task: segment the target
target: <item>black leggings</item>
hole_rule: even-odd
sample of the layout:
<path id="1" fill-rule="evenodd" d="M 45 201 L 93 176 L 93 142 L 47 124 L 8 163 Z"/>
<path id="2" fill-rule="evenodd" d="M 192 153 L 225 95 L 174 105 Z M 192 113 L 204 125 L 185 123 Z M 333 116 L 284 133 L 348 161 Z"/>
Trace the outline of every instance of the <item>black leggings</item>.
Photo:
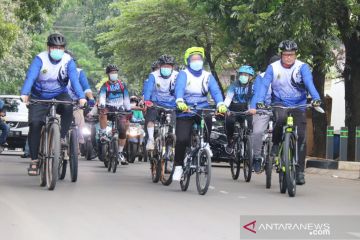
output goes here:
<path id="1" fill-rule="evenodd" d="M 298 140 L 298 147 L 299 151 L 298 164 L 299 165 L 298 170 L 303 173 L 305 167 L 306 145 L 306 115 L 305 111 L 299 109 L 290 110 L 294 118 L 294 125 L 297 126 Z M 275 124 L 273 134 L 273 141 L 274 145 L 278 145 L 282 142 L 282 137 L 283 127 L 286 123 L 288 110 L 278 108 L 274 110 Z"/>
<path id="2" fill-rule="evenodd" d="M 40 142 L 41 132 L 42 127 L 45 123 L 47 115 L 49 111 L 49 106 L 45 104 L 35 104 L 29 106 L 29 138 L 28 136 L 30 151 L 31 159 L 33 160 L 38 159 L 38 154 Z M 73 105 L 65 105 L 61 104 L 57 106 L 57 113 L 61 115 L 61 129 L 60 134 L 61 138 L 65 138 L 67 133 L 70 127 L 73 117 Z M 58 100 L 68 101 L 72 101 L 71 97 L 66 93 L 61 94 L 54 98 Z M 31 97 L 32 99 L 36 99 L 36 97 Z"/>
<path id="3" fill-rule="evenodd" d="M 232 142 L 235 129 L 235 121 L 240 122 L 240 126 L 244 126 L 244 118 L 246 118 L 247 119 L 248 129 L 252 129 L 252 116 L 248 116 L 244 117 L 240 116 L 227 116 L 225 120 L 226 133 L 227 137 L 228 143 L 231 143 Z"/>
<path id="4" fill-rule="evenodd" d="M 185 155 L 186 147 L 190 146 L 191 139 L 191 135 L 194 123 L 200 123 L 200 118 L 196 116 L 192 117 L 183 117 L 177 118 L 176 123 L 176 136 L 175 157 L 175 166 L 182 166 L 184 161 Z M 212 116 L 208 114 L 205 118 L 205 123 L 209 132 L 206 134 L 205 132 L 205 141 L 209 142 L 212 125 Z"/>

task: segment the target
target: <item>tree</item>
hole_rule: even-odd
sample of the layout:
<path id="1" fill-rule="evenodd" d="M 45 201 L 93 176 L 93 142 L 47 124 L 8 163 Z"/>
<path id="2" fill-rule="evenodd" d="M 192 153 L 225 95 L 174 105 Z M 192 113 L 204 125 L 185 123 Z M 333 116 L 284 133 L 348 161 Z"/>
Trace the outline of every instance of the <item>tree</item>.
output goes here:
<path id="1" fill-rule="evenodd" d="M 201 8 L 191 8 L 186 0 L 137 0 L 127 2 L 123 1 L 112 5 L 112 8 L 120 10 L 120 16 L 112 17 L 104 21 L 101 26 L 108 26 L 110 31 L 99 34 L 97 40 L 101 46 L 100 51 L 103 53 L 113 53 L 114 59 L 120 66 L 127 78 L 138 86 L 140 85 L 149 72 L 151 63 L 163 54 L 171 54 L 175 56 L 178 64 L 183 65 L 184 63 L 183 54 L 186 49 L 192 46 L 201 46 L 205 48 L 206 60 L 214 76 L 218 81 L 217 69 L 221 67 L 221 62 L 228 60 L 227 56 L 232 52 L 237 44 L 227 44 L 224 40 L 224 33 L 221 27 L 215 23 L 210 21 Z"/>

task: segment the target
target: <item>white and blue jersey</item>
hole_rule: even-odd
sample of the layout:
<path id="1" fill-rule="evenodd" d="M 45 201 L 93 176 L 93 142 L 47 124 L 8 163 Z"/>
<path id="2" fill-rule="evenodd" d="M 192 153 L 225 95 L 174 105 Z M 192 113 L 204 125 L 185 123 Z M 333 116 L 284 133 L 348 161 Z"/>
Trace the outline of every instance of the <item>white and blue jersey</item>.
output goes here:
<path id="1" fill-rule="evenodd" d="M 130 99 L 128 91 L 124 83 L 123 83 L 119 80 L 115 82 L 109 81 L 105 83 L 104 83 L 99 92 L 99 105 L 102 106 L 106 106 L 113 107 L 118 109 L 120 108 L 124 108 L 124 110 L 129 111 L 131 110 Z"/>
<path id="2" fill-rule="evenodd" d="M 175 95 L 176 101 L 183 101 L 191 107 L 195 104 L 200 108 L 205 108 L 209 107 L 208 99 L 207 96 L 209 92 L 217 105 L 223 104 L 223 97 L 219 86 L 212 74 L 202 69 L 201 75 L 196 76 L 187 69 L 186 69 L 179 72 L 175 85 Z M 181 116 L 190 114 L 180 114 Z"/>
<path id="3" fill-rule="evenodd" d="M 36 56 L 32 62 L 28 70 L 24 84 L 21 91 L 21 95 L 30 95 L 37 97 L 41 99 L 51 99 L 63 93 L 67 93 L 68 91 L 67 86 L 70 78 L 70 81 L 78 98 L 85 98 L 84 93 L 78 79 L 78 76 L 75 63 L 69 54 L 65 53 L 60 61 L 56 62 L 50 59 L 49 53 L 45 51 Z"/>
<path id="4" fill-rule="evenodd" d="M 237 103 L 243 104 L 247 104 L 249 105 L 251 100 L 254 93 L 254 85 L 251 83 L 245 84 L 247 85 L 242 85 L 238 80 L 230 85 L 227 91 L 226 96 L 224 103 L 228 108 L 232 103 L 239 104 Z"/>
<path id="5" fill-rule="evenodd" d="M 259 89 L 261 89 L 263 84 L 262 82 L 265 75 L 265 72 L 262 73 L 258 75 L 257 76 L 254 82 L 253 89 L 254 89 L 254 93 L 258 91 L 262 91 Z M 272 105 L 271 104 L 272 92 L 271 83 L 266 94 L 266 96 L 264 102 L 266 106 Z"/>
<path id="6" fill-rule="evenodd" d="M 146 81 L 145 81 L 143 90 L 144 94 L 144 100 L 147 101 L 151 100 L 153 102 L 161 106 L 174 108 L 176 106 L 175 101 L 174 92 L 175 84 L 175 80 L 178 74 L 178 72 L 174 70 L 173 71 L 169 78 L 163 78 L 160 73 L 160 69 L 151 73 Z"/>
<path id="7" fill-rule="evenodd" d="M 79 81 L 81 86 L 84 91 L 85 94 L 92 91 L 91 90 L 85 73 L 82 69 L 78 68 L 77 67 L 77 72 Z M 69 81 L 67 86 L 68 90 L 68 92 L 70 96 L 73 100 L 77 100 L 80 98 L 78 98 L 74 89 L 72 86 L 70 81 Z"/>
<path id="8" fill-rule="evenodd" d="M 309 92 L 313 100 L 319 100 L 320 97 L 314 85 L 313 80 L 312 74 L 308 65 L 298 60 L 289 68 L 282 67 L 281 60 L 279 60 L 269 65 L 262 80 L 261 88 L 255 94 L 255 96 L 251 102 L 251 107 L 255 108 L 257 102 L 264 102 L 270 85 L 271 83 L 272 97 L 272 103 L 279 104 L 286 106 L 292 106 L 301 105 L 306 103 L 307 92 Z"/>

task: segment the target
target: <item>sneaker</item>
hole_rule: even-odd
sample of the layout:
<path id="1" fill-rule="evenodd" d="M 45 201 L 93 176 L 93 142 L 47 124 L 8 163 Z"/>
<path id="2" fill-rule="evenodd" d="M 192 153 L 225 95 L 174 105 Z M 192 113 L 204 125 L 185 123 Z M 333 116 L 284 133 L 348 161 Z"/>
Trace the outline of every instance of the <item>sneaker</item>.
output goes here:
<path id="1" fill-rule="evenodd" d="M 100 138 L 100 140 L 102 143 L 110 141 L 110 140 L 107 135 L 106 133 L 101 133 Z"/>
<path id="2" fill-rule="evenodd" d="M 24 153 L 25 154 L 21 155 L 21 158 L 29 158 L 30 156 L 30 154 L 28 153 Z"/>
<path id="3" fill-rule="evenodd" d="M 297 172 L 296 173 L 296 184 L 299 185 L 304 185 L 305 183 L 305 181 L 304 172 L 299 172 L 301 171 Z"/>
<path id="4" fill-rule="evenodd" d="M 67 146 L 67 142 L 66 138 L 62 138 L 60 139 L 61 145 L 61 147 L 67 147 L 68 145 Z"/>
<path id="5" fill-rule="evenodd" d="M 272 147 L 271 151 L 271 155 L 274 156 L 274 157 L 278 155 L 279 151 L 279 146 L 274 144 Z"/>
<path id="6" fill-rule="evenodd" d="M 261 171 L 262 158 L 254 158 L 253 163 L 253 169 L 255 172 L 256 173 L 260 173 Z"/>
<path id="7" fill-rule="evenodd" d="M 183 169 L 182 166 L 176 166 L 175 169 L 173 176 L 173 181 L 180 181 L 183 173 Z"/>
<path id="8" fill-rule="evenodd" d="M 154 144 L 154 140 L 149 139 L 146 145 L 146 150 L 151 151 L 152 149 L 153 151 L 155 147 Z"/>
<path id="9" fill-rule="evenodd" d="M 118 155 L 118 159 L 121 165 L 128 165 L 128 163 L 124 156 L 122 152 L 119 152 Z"/>

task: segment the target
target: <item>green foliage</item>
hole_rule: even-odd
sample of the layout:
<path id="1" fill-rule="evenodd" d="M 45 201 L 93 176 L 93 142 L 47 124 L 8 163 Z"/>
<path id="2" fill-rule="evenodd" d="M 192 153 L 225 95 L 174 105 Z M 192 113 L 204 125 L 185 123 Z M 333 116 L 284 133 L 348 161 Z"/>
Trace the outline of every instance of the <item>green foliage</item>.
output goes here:
<path id="1" fill-rule="evenodd" d="M 201 8 L 192 8 L 186 0 L 137 0 L 133 1 L 122 1 L 111 5 L 112 9 L 118 10 L 121 14 L 118 16 L 108 18 L 99 25 L 100 27 L 104 26 L 111 30 L 102 33 L 98 35 L 97 40 L 101 46 L 100 53 L 109 54 L 113 54 L 114 59 L 130 82 L 137 86 L 141 85 L 142 81 L 146 77 L 150 70 L 150 64 L 163 54 L 170 54 L 176 57 L 177 63 L 182 65 L 184 51 L 188 48 L 195 45 L 205 47 L 208 52 L 207 59 L 209 63 L 216 64 L 221 67 L 221 61 L 225 64 L 226 55 L 231 53 L 233 49 L 233 45 L 224 44 L 224 33 L 222 28 L 218 25 L 210 21 Z"/>

